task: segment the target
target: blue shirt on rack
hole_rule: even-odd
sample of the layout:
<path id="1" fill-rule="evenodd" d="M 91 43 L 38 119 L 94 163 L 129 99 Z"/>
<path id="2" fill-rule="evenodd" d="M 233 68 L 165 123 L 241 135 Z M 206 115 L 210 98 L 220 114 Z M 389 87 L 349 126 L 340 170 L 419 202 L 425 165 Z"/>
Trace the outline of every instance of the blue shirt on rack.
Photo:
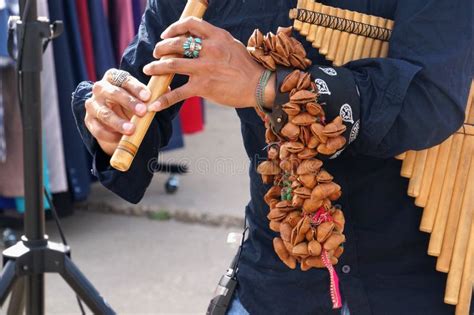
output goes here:
<path id="1" fill-rule="evenodd" d="M 403 1 L 399 0 L 374 1 L 368 0 L 327 0 L 324 4 L 392 19 L 395 23 L 388 58 L 371 58 L 352 62 L 344 66 L 350 70 L 360 92 L 361 129 L 358 139 L 337 159 L 326 162 L 325 166 L 342 187 L 344 194 L 339 201 L 346 215 L 346 236 L 345 251 L 336 267 L 340 277 L 342 293 L 353 315 L 389 314 L 453 314 L 453 307 L 442 303 L 446 276 L 435 271 L 435 259 L 427 255 L 428 235 L 417 230 L 422 212 L 406 194 L 408 181 L 400 176 L 400 162 L 392 157 L 409 149 L 424 149 L 440 143 L 459 128 L 463 122 L 468 90 L 472 77 L 472 1 L 430 0 Z M 326 270 L 316 268 L 306 272 L 288 269 L 273 252 L 272 240 L 275 235 L 268 227 L 268 208 L 262 198 L 269 187 L 263 184 L 256 170 L 257 162 L 265 158 L 264 125 L 253 109 L 238 109 L 244 145 L 251 163 L 250 171 L 251 199 L 246 209 L 250 230 L 249 238 L 245 243 L 238 276 L 240 301 L 250 314 L 333 314 L 328 289 L 329 277 Z M 85 82 L 78 86 L 73 99 L 73 107 L 80 132 L 94 160 L 94 172 L 102 184 L 126 200 L 136 203 L 141 199 L 152 177 L 146 165 L 167 142 L 171 134 L 171 122 L 180 106 L 160 112 L 153 123 L 129 172 L 122 173 L 109 168 L 109 157 L 102 152 L 84 125 L 84 102 L 91 94 L 91 83 Z M 263 32 L 276 31 L 278 26 L 290 26 L 288 11 L 295 6 L 295 1 L 274 0 L 250 1 L 223 0 L 211 2 L 205 19 L 213 24 L 226 29 L 245 44 L 255 27 Z M 137 36 L 124 55 L 121 67 L 145 83 L 150 79 L 142 73 L 143 66 L 153 60 L 152 51 L 162 31 L 178 19 L 185 4 L 185 0 L 150 0 Z M 322 56 L 305 43 L 313 64 L 328 65 Z M 185 78 L 177 76 L 173 86 L 183 84 Z"/>

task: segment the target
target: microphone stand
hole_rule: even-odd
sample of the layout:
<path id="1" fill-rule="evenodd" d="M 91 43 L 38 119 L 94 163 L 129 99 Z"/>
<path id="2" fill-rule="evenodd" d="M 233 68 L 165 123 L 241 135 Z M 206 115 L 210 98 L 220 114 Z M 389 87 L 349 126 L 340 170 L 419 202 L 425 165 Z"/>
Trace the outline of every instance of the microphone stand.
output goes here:
<path id="1" fill-rule="evenodd" d="M 27 315 L 45 315 L 44 273 L 59 273 L 77 295 L 89 308 L 95 314 L 116 314 L 105 300 L 74 264 L 70 258 L 70 247 L 63 244 L 50 242 L 45 232 L 45 219 L 43 203 L 43 178 L 41 108 L 41 87 L 40 76 L 42 69 L 43 44 L 45 40 L 57 37 L 62 30 L 62 22 L 56 22 L 52 24 L 46 19 L 38 19 L 36 0 L 20 0 L 20 15 L 23 19 L 15 17 L 19 52 L 19 69 L 18 73 L 21 89 L 20 93 L 22 109 L 24 160 L 24 177 L 26 210 L 24 220 L 24 234 L 17 244 L 3 251 L 3 269 L 0 275 L 0 308 L 4 303 L 11 291 L 13 296 L 23 295 L 25 299 L 25 309 Z M 23 314 L 23 306 L 11 305 L 8 315 L 16 313 Z M 10 303 L 21 303 L 23 299 L 11 298 Z"/>

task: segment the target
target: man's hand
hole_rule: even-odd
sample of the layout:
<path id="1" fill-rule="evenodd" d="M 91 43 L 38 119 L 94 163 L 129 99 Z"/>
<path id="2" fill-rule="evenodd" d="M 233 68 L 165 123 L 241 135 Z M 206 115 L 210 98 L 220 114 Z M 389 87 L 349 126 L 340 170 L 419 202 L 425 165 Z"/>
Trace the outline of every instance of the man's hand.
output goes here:
<path id="1" fill-rule="evenodd" d="M 110 69 L 101 80 L 95 83 L 93 87 L 93 95 L 85 103 L 86 111 L 85 124 L 104 152 L 111 156 L 118 145 L 122 135 L 129 135 L 134 132 L 135 127 L 130 121 L 133 114 L 142 116 L 148 111 L 145 104 L 152 95 L 145 85 L 132 76 L 128 77 L 121 87 L 114 86 L 112 83 L 112 76 L 111 74 L 114 69 Z"/>
<path id="2" fill-rule="evenodd" d="M 197 59 L 176 58 L 154 61 L 144 67 L 144 73 L 148 75 L 159 75 L 175 73 L 189 76 L 188 83 L 163 95 L 149 106 L 149 111 L 161 111 L 181 101 L 193 96 L 201 96 L 216 103 L 236 107 L 252 107 L 256 105 L 255 94 L 256 87 L 264 68 L 260 65 L 248 54 L 245 46 L 226 31 L 197 18 L 188 18 L 171 25 L 162 35 L 163 40 L 156 45 L 153 56 L 158 59 L 164 56 L 174 55 L 183 56 L 184 51 L 183 45 L 189 34 L 202 38 L 202 49 Z M 268 103 L 272 102 L 274 98 L 274 77 L 266 90 Z"/>

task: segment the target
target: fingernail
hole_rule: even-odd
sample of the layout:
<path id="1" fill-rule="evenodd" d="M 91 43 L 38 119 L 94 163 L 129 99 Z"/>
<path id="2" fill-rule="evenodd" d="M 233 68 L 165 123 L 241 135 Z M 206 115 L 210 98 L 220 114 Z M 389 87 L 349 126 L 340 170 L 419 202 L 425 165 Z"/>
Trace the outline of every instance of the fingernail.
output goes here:
<path id="1" fill-rule="evenodd" d="M 132 130 L 133 126 L 133 124 L 128 122 L 124 123 L 122 126 L 123 130 L 127 132 Z"/>
<path id="2" fill-rule="evenodd" d="M 160 110 L 161 104 L 159 101 L 157 101 L 155 102 L 150 105 L 149 104 L 148 111 L 155 112 L 156 112 Z"/>
<path id="3" fill-rule="evenodd" d="M 145 67 L 144 65 L 143 72 L 146 74 L 148 74 L 148 72 L 150 68 L 147 64 Z"/>
<path id="4" fill-rule="evenodd" d="M 146 106 L 143 104 L 137 104 L 135 107 L 135 111 L 139 114 L 144 114 L 146 111 Z"/>
<path id="5" fill-rule="evenodd" d="M 150 98 L 151 94 L 148 90 L 142 90 L 141 92 L 140 90 L 139 96 L 143 101 L 147 101 Z"/>
<path id="6" fill-rule="evenodd" d="M 161 39 L 165 39 L 167 34 L 167 30 L 165 30 L 160 36 Z"/>

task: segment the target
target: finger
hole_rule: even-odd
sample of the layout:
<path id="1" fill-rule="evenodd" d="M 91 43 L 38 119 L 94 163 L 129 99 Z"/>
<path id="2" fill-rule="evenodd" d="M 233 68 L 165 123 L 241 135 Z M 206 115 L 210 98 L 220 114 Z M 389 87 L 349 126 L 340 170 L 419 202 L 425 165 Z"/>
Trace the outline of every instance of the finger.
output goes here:
<path id="1" fill-rule="evenodd" d="M 105 126 L 96 119 L 94 118 L 89 118 L 86 123 L 89 131 L 90 131 L 94 138 L 101 141 L 111 143 L 117 143 L 121 138 L 122 134 L 108 130 Z"/>
<path id="2" fill-rule="evenodd" d="M 103 124 L 108 127 L 113 131 L 118 132 L 122 134 L 130 135 L 133 133 L 135 126 L 130 122 L 120 117 L 110 108 L 94 100 L 90 102 L 86 102 L 87 110 L 89 114 Z"/>
<path id="3" fill-rule="evenodd" d="M 183 46 L 186 40 L 186 37 L 174 37 L 172 38 L 168 38 L 161 41 L 157 43 L 154 50 L 153 55 L 156 59 L 158 59 L 164 56 L 171 55 L 178 55 L 183 56 L 184 54 L 184 50 Z"/>
<path id="4" fill-rule="evenodd" d="M 151 97 L 151 93 L 145 84 L 144 84 L 134 77 L 130 75 L 129 75 L 121 87 L 123 88 L 142 101 L 145 102 L 149 101 L 150 97 Z M 112 84 L 113 80 L 113 72 L 119 70 L 115 69 L 110 69 L 106 72 L 105 76 L 108 82 Z"/>
<path id="5" fill-rule="evenodd" d="M 115 86 L 108 82 L 104 81 L 100 81 L 95 83 L 93 87 L 93 91 L 94 95 L 100 95 L 100 97 L 106 99 L 107 103 L 111 102 L 119 105 L 141 117 L 146 113 L 146 106 L 143 102 L 132 95 L 126 90 L 123 88 Z"/>
<path id="6" fill-rule="evenodd" d="M 200 64 L 197 59 L 172 58 L 168 58 L 170 59 L 154 61 L 148 64 L 143 68 L 143 72 L 147 75 L 152 76 L 170 74 L 177 74 L 190 75 L 197 72 L 201 68 Z"/>
<path id="7" fill-rule="evenodd" d="M 217 28 L 209 23 L 201 19 L 194 17 L 189 17 L 178 21 L 169 26 L 161 35 L 162 39 L 168 38 L 175 37 L 189 33 L 195 36 L 204 37 L 202 38 L 207 38 L 211 35 L 213 31 L 217 30 Z"/>
<path id="8" fill-rule="evenodd" d="M 154 111 L 158 112 L 166 109 L 177 103 L 185 100 L 195 95 L 194 89 L 192 88 L 190 84 L 186 84 L 174 90 L 168 92 L 159 97 L 156 101 L 149 105 L 148 110 L 150 111 Z"/>

